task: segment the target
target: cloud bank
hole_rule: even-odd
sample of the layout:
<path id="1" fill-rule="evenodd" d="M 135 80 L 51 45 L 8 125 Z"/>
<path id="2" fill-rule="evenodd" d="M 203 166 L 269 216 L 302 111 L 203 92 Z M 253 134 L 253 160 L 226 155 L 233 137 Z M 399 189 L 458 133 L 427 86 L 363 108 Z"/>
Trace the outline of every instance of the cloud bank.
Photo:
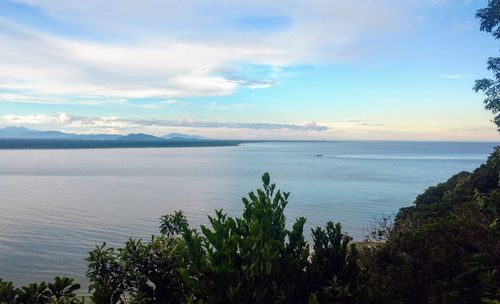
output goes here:
<path id="1" fill-rule="evenodd" d="M 0 118 L 0 124 L 6 125 L 29 126 L 37 125 L 47 128 L 53 127 L 58 128 L 78 128 L 83 130 L 88 129 L 108 129 L 108 133 L 116 133 L 122 129 L 126 129 L 148 127 L 174 127 L 204 129 L 204 128 L 217 129 L 221 128 L 232 129 L 263 130 L 280 130 L 284 129 L 302 131 L 325 131 L 329 129 L 327 126 L 319 125 L 314 122 L 304 125 L 284 123 L 252 123 L 230 122 L 197 121 L 190 119 L 181 120 L 153 119 L 132 119 L 113 117 L 90 117 L 71 115 L 64 113 L 58 113 L 53 115 L 42 114 L 24 115 L 5 115 Z"/>
<path id="2" fill-rule="evenodd" d="M 181 98 L 203 96 L 222 96 L 231 94 L 239 88 L 262 89 L 276 84 L 283 76 L 282 69 L 292 65 L 342 62 L 358 55 L 365 39 L 375 34 L 391 32 L 404 22 L 404 9 L 400 1 L 388 0 L 373 1 L 369 0 L 345 1 L 336 0 L 252 1 L 168 1 L 158 0 L 136 1 L 107 1 L 19 0 L 13 2 L 20 10 L 38 14 L 41 24 L 33 23 L 37 18 L 0 17 L 0 101 L 42 103 L 70 103 L 81 104 L 112 103 L 121 98 Z M 253 75 L 249 72 L 254 66 L 259 70 Z"/>

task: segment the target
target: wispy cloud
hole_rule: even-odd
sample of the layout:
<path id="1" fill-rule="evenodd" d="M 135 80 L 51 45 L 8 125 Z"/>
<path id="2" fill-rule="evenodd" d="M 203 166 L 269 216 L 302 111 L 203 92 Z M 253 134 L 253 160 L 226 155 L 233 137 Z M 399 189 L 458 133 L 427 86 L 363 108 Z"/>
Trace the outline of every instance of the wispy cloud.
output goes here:
<path id="1" fill-rule="evenodd" d="M 448 74 L 446 75 L 440 75 L 439 78 L 446 79 L 458 79 L 471 78 L 471 76 L 470 75 L 454 74 Z"/>
<path id="2" fill-rule="evenodd" d="M 24 98 L 8 98 L 15 102 L 57 103 L 56 100 L 82 102 L 73 97 L 100 99 L 102 103 L 123 98 L 183 98 L 197 96 L 222 96 L 231 94 L 239 88 L 263 89 L 275 85 L 283 75 L 278 72 L 281 68 L 294 65 L 338 62 L 351 58 L 362 45 L 365 37 L 370 37 L 374 34 L 394 31 L 404 20 L 402 5 L 393 0 L 347 2 L 339 0 L 316 0 L 288 3 L 280 1 L 221 1 L 187 2 L 151 0 L 146 2 L 114 0 L 104 1 L 17 0 L 22 4 L 37 10 L 46 18 L 77 28 L 86 33 L 99 33 L 99 40 L 90 35 L 69 35 L 34 26 L 29 20 L 14 20 L 0 16 L 0 90 L 15 91 Z M 243 22 L 246 26 L 234 26 L 242 20 L 258 20 L 256 28 L 252 28 L 252 22 Z M 247 68 L 253 66 L 265 67 L 270 73 L 260 69 L 253 74 Z M 220 73 L 229 69 L 232 73 Z"/>
<path id="3" fill-rule="evenodd" d="M 130 119 L 121 121 L 143 126 L 161 126 L 182 127 L 205 128 L 218 128 L 241 129 L 257 129 L 270 130 L 285 129 L 307 131 L 324 131 L 330 129 L 326 126 L 319 125 L 314 122 L 304 125 L 280 123 L 253 123 L 231 122 L 214 122 L 192 121 L 163 120 L 162 120 L 144 120 Z"/>
<path id="4" fill-rule="evenodd" d="M 21 115 L 5 115 L 0 118 L 0 123 L 4 125 L 40 125 L 79 128 L 90 128 L 118 129 L 123 128 L 124 129 L 138 127 L 172 127 L 195 128 L 213 128 L 242 129 L 267 130 L 278 130 L 283 129 L 305 131 L 325 131 L 329 129 L 327 126 L 320 125 L 314 122 L 308 124 L 270 123 L 223 122 L 207 121 L 199 121 L 191 119 L 174 120 L 166 119 L 139 119 L 121 118 L 113 116 L 111 117 L 89 117 L 73 115 L 69 115 L 65 113 L 57 113 L 52 115 L 43 114 Z"/>

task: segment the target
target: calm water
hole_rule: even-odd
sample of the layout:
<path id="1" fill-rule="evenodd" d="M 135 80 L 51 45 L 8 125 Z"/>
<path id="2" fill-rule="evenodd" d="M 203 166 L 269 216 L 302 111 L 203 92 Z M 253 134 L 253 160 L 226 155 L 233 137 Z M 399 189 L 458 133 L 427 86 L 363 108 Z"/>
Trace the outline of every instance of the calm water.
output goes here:
<path id="1" fill-rule="evenodd" d="M 292 192 L 287 211 L 288 220 L 301 216 L 307 217 L 307 228 L 324 224 L 328 220 L 340 221 L 349 234 L 359 239 L 370 222 L 384 214 L 394 213 L 401 207 L 410 205 L 418 193 L 460 171 L 473 169 L 486 160 L 487 156 L 493 149 L 494 143 L 338 142 L 294 143 L 280 142 L 276 143 L 254 143 L 231 147 L 62 150 L 0 150 L 0 276 L 13 280 L 20 284 L 37 280 L 48 280 L 57 275 L 73 276 L 84 283 L 85 257 L 87 252 L 102 241 L 117 245 L 132 237 L 147 237 L 157 232 L 159 215 L 180 209 L 184 210 L 193 226 L 208 222 L 205 217 L 216 208 L 222 208 L 231 214 L 239 214 L 242 206 L 241 197 L 259 185 L 261 173 L 268 171 L 281 189 Z"/>

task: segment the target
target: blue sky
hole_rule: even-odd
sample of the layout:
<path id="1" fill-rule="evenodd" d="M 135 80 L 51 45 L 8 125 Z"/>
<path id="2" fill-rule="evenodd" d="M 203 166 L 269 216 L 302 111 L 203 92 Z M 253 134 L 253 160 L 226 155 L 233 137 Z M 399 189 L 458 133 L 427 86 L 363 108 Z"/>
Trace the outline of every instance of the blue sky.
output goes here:
<path id="1" fill-rule="evenodd" d="M 216 138 L 289 139 L 436 140 L 499 140 L 495 127 L 490 121 L 493 115 L 482 108 L 482 96 L 471 91 L 475 79 L 489 76 L 485 63 L 487 58 L 498 54 L 498 43 L 487 34 L 479 32 L 474 12 L 487 4 L 482 0 L 388 0 L 198 1 L 178 1 L 160 0 L 130 1 L 0 0 L 0 126 L 24 125 L 31 128 L 83 133 L 121 133 L 142 132 L 159 135 L 174 132 L 193 133 Z"/>

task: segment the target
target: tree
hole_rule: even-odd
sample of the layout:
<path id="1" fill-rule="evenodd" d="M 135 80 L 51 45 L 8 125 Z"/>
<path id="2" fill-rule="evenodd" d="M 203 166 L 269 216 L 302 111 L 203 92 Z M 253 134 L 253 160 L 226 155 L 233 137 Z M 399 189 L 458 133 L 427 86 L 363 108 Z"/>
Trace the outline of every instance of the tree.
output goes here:
<path id="1" fill-rule="evenodd" d="M 289 193 L 276 190 L 276 185 L 270 183 L 269 173 L 262 175 L 263 187 L 255 192 L 250 192 L 248 198 L 243 198 L 244 209 L 242 217 L 230 217 L 221 210 L 216 210 L 214 217 L 209 216 L 210 227 L 201 226 L 201 233 L 187 227 L 181 233 L 187 245 L 187 260 L 180 270 L 188 289 L 189 301 L 199 303 L 308 303 L 333 303 L 337 301 L 347 303 L 354 298 L 354 292 L 359 285 L 359 271 L 355 247 L 349 246 L 350 239 L 342 234 L 340 225 L 329 222 L 323 231 L 320 227 L 313 231 L 314 251 L 312 255 L 303 234 L 305 218 L 297 218 L 290 230 L 286 228 L 285 208 L 288 203 Z"/>
<path id="2" fill-rule="evenodd" d="M 63 302 L 70 303 L 78 302 L 76 296 L 75 291 L 80 288 L 80 284 L 74 283 L 74 279 L 72 278 L 56 276 L 53 283 L 49 283 L 47 286 L 50 292 L 50 297 L 51 301 L 55 303 L 59 303 Z"/>
<path id="3" fill-rule="evenodd" d="M 104 243 L 100 246 L 96 246 L 94 250 L 90 252 L 89 256 L 86 260 L 88 263 L 88 269 L 86 275 L 91 283 L 89 286 L 89 290 L 92 294 L 91 299 L 95 304 L 112 304 L 120 302 L 122 297 L 125 297 L 125 276 L 121 266 L 117 259 L 117 255 L 114 249 L 106 247 L 106 243 Z"/>
<path id="4" fill-rule="evenodd" d="M 43 304 L 47 303 L 50 298 L 50 292 L 46 283 L 42 282 L 40 283 L 31 283 L 26 286 L 22 287 L 19 296 L 18 302 L 25 304 Z"/>
<path id="5" fill-rule="evenodd" d="M 160 232 L 164 235 L 168 237 L 172 237 L 179 234 L 180 232 L 188 226 L 187 220 L 182 211 L 176 211 L 172 214 L 163 215 L 160 219 L 161 222 L 160 227 Z"/>
<path id="6" fill-rule="evenodd" d="M 490 57 L 487 62 L 488 66 L 488 70 L 492 71 L 494 75 L 495 79 L 487 79 L 487 78 L 476 80 L 474 88 L 475 92 L 482 91 L 486 96 L 484 103 L 486 109 L 492 112 L 495 116 L 494 121 L 500 132 L 500 57 Z M 477 11 L 476 18 L 480 19 L 480 30 L 492 34 L 495 39 L 500 39 L 500 0 L 489 0 L 487 7 L 484 8 Z"/>
<path id="7" fill-rule="evenodd" d="M 304 303 L 308 293 L 301 289 L 305 284 L 305 269 L 308 264 L 309 248 L 303 237 L 304 218 L 297 219 L 291 230 L 285 228 L 285 217 L 283 211 L 288 202 L 289 193 L 275 191 L 275 184 L 270 184 L 269 173 L 262 176 L 263 188 L 249 194 L 249 198 L 243 198 L 244 210 L 242 218 L 232 218 L 220 210 L 216 211 L 215 217 L 209 216 L 210 228 L 201 225 L 202 235 L 195 230 L 184 229 L 183 236 L 188 248 L 189 264 L 181 269 L 193 302 L 212 303 Z"/>
<path id="8" fill-rule="evenodd" d="M 351 303 L 356 301 L 356 297 L 362 282 L 361 273 L 358 264 L 357 250 L 354 244 L 350 244 L 351 238 L 343 234 L 340 223 L 335 224 L 331 221 L 326 224 L 324 229 L 318 227 L 312 231 L 313 241 L 313 252 L 311 256 L 311 263 L 307 270 L 308 276 L 307 282 L 310 284 L 310 289 L 313 293 L 313 298 L 320 303 Z"/>
<path id="9" fill-rule="evenodd" d="M 0 304 L 14 304 L 16 298 L 20 292 L 20 290 L 14 287 L 13 282 L 9 281 L 3 281 L 0 277 Z"/>
<path id="10" fill-rule="evenodd" d="M 119 258 L 125 275 L 127 292 L 131 295 L 135 302 L 146 303 L 166 304 L 175 303 L 181 303 L 184 297 L 184 291 L 182 281 L 177 270 L 181 265 L 185 246 L 181 239 L 172 237 L 157 236 L 153 236 L 150 242 L 144 242 L 140 240 L 129 240 L 122 249 L 119 250 Z"/>

